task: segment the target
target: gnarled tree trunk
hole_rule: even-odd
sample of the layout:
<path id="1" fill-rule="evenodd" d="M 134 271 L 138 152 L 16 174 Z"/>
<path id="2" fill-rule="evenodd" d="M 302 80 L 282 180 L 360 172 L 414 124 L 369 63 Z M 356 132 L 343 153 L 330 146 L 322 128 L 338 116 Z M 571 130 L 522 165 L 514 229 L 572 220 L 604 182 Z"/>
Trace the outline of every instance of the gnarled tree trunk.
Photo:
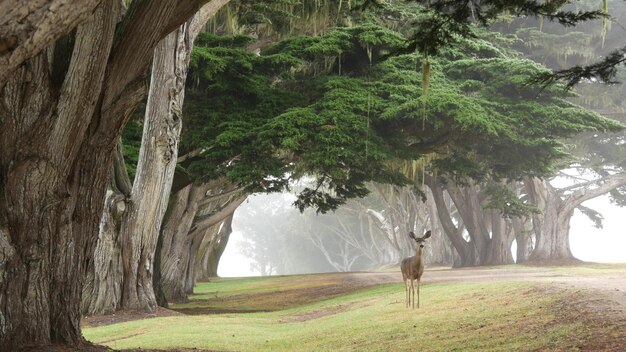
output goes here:
<path id="1" fill-rule="evenodd" d="M 563 262 L 576 261 L 570 249 L 569 240 L 569 224 L 574 208 L 567 212 L 563 212 L 564 208 L 562 199 L 558 194 L 555 188 L 550 185 L 548 181 L 534 178 L 527 181 L 526 185 L 531 201 L 541 209 L 542 213 L 533 216 L 533 225 L 535 230 L 536 240 L 536 244 L 534 249 L 529 258 L 529 261 L 542 262 Z"/>
<path id="2" fill-rule="evenodd" d="M 151 84 L 147 100 L 142 141 L 136 175 L 132 190 L 127 198 L 127 206 L 120 226 L 116 227 L 120 233 L 114 237 L 119 238 L 115 252 L 101 254 L 101 250 L 111 249 L 109 244 L 98 245 L 96 249 L 96 258 L 121 253 L 123 267 L 116 272 L 122 274 L 117 277 L 107 277 L 108 281 L 121 282 L 121 294 L 112 290 L 99 290 L 83 296 L 85 310 L 86 314 L 107 314 L 121 308 L 137 309 L 152 311 L 157 305 L 152 283 L 153 279 L 154 256 L 157 240 L 169 197 L 177 159 L 181 127 L 181 114 L 184 95 L 184 88 L 193 42 L 203 24 L 223 5 L 229 1 L 223 0 L 214 0 L 202 8 L 195 16 L 159 42 L 154 51 Z M 105 223 L 101 228 L 106 229 L 112 227 Z M 113 219 L 105 214 L 105 221 Z M 110 236 L 101 234 L 102 239 Z"/>
<path id="3" fill-rule="evenodd" d="M 184 0 L 140 1 L 126 17 L 113 50 L 115 31 L 120 14 L 120 0 L 103 0 L 94 11 L 86 11 L 81 0 L 77 17 L 67 5 L 53 15 L 70 23 L 48 37 L 56 22 L 25 40 L 43 40 L 15 62 L 24 62 L 19 68 L 2 65 L 0 81 L 0 235 L 0 349 L 7 350 L 26 345 L 44 345 L 52 342 L 73 345 L 83 342 L 79 325 L 81 296 L 84 276 L 95 247 L 107 189 L 109 169 L 115 144 L 131 113 L 145 92 L 145 73 L 153 49 L 159 40 L 186 21 L 204 1 Z M 90 16 L 76 28 L 70 60 L 56 51 L 52 41 L 73 26 L 87 12 Z M 3 23 L 14 23 L 11 14 L 21 15 L 20 11 L 1 14 Z M 33 57 L 34 53 L 47 46 L 46 50 Z M 22 10 L 24 5 L 15 5 Z"/>
<path id="4" fill-rule="evenodd" d="M 593 181 L 595 188 L 583 187 L 563 197 L 547 180 L 533 179 L 524 180 L 531 201 L 542 210 L 542 214 L 533 215 L 533 225 L 536 237 L 536 245 L 528 260 L 536 262 L 549 263 L 577 262 L 570 250 L 569 237 L 569 231 L 570 221 L 575 209 L 584 202 L 599 196 L 626 184 L 626 174 L 617 174 L 610 175 L 598 180 Z"/>
<path id="5" fill-rule="evenodd" d="M 198 185 L 189 185 L 178 192 L 170 204 L 162 232 L 162 242 L 160 250 L 160 286 L 168 302 L 186 302 L 188 292 L 193 289 L 195 261 L 196 255 L 204 237 L 208 233 L 210 228 L 218 225 L 233 213 L 246 197 L 242 189 L 230 183 L 224 179 L 218 179 L 206 184 Z"/>
<path id="6" fill-rule="evenodd" d="M 514 263 L 511 249 L 514 238 L 514 233 L 510 221 L 504 218 L 500 212 L 492 209 L 490 212 L 491 222 L 491 238 L 489 242 L 489 246 L 484 263 L 486 265 L 497 265 L 510 264 Z"/>
<path id="7" fill-rule="evenodd" d="M 437 208 L 440 221 L 443 229 L 450 240 L 458 255 L 458 261 L 454 263 L 453 267 L 459 267 L 476 266 L 480 264 L 480 258 L 478 250 L 475 246 L 474 241 L 466 241 L 463 237 L 464 228 L 463 224 L 455 225 L 445 200 L 443 187 L 440 181 L 436 177 L 425 174 L 425 182 L 430 189 Z"/>
<path id="8" fill-rule="evenodd" d="M 183 92 L 187 69 L 186 65 L 177 65 L 178 56 L 189 58 L 193 43 L 187 35 L 187 25 L 185 24 L 162 40 L 155 49 L 151 82 L 144 121 L 144 127 L 137 169 L 128 209 L 124 218 L 121 236 L 123 243 L 122 249 L 124 268 L 122 298 L 122 307 L 127 308 L 153 311 L 157 305 L 152 283 L 153 260 L 162 219 L 166 209 L 177 160 L 181 127 Z"/>
<path id="9" fill-rule="evenodd" d="M 94 253 L 94 258 L 87 269 L 83 290 L 81 306 L 81 312 L 86 315 L 97 314 L 107 314 L 112 313 L 120 307 L 123 272 L 121 250 L 121 238 L 120 233 L 127 202 L 130 196 L 131 188 L 123 156 L 123 146 L 120 139 L 117 144 L 113 165 L 111 169 L 109 189 L 107 191 L 104 210 L 100 225 L 98 240 Z"/>
<path id="10" fill-rule="evenodd" d="M 527 261 L 533 249 L 533 244 L 532 240 L 531 235 L 526 229 L 526 225 L 525 225 L 528 221 L 528 219 L 516 218 L 511 219 L 517 247 L 516 252 L 516 263 L 523 263 Z"/>

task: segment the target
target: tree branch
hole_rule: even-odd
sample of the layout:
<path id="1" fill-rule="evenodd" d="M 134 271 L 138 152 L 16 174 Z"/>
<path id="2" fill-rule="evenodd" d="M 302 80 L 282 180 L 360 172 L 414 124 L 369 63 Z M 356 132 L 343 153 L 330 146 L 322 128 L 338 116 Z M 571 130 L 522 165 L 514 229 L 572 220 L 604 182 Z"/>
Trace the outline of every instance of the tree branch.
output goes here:
<path id="1" fill-rule="evenodd" d="M 608 192 L 618 187 L 626 185 L 626 173 L 617 173 L 601 179 L 596 182 L 600 184 L 598 188 L 590 189 L 586 188 L 575 192 L 565 198 L 564 202 L 565 206 L 565 211 L 569 212 L 572 211 L 581 204 L 586 201 L 595 198 Z"/>
<path id="2" fill-rule="evenodd" d="M 63 0 L 40 1 L 4 0 L 0 3 L 0 89 L 4 86 L 9 75 L 25 61 L 35 56 L 62 36 L 68 33 L 77 26 L 80 22 L 89 17 L 102 0 L 75 0 L 71 1 Z"/>

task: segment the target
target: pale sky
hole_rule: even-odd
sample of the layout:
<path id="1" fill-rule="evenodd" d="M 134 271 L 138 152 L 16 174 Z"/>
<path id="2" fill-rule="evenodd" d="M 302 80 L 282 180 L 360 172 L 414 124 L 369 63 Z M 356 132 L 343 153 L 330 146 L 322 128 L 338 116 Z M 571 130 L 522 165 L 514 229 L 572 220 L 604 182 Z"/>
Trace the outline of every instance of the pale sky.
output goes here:
<path id="1" fill-rule="evenodd" d="M 570 243 L 573 254 L 580 260 L 605 263 L 618 262 L 626 263 L 626 209 L 610 204 L 608 197 L 600 197 L 583 203 L 584 205 L 599 211 L 604 215 L 603 229 L 596 229 L 588 218 L 577 211 L 571 222 Z M 249 260 L 240 254 L 237 244 L 244 236 L 238 228 L 237 213 L 235 213 L 233 224 L 233 231 L 227 247 L 222 257 L 217 273 L 222 277 L 259 276 L 259 274 L 250 270 Z M 244 202 L 240 207 L 251 206 L 264 202 L 264 195 L 256 195 L 249 198 L 249 202 Z"/>

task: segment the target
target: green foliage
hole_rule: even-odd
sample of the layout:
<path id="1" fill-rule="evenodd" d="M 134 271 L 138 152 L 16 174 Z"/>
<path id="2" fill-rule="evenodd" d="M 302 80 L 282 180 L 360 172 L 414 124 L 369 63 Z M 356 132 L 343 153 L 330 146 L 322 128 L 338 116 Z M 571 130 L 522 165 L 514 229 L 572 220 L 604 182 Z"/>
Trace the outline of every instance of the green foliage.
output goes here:
<path id="1" fill-rule="evenodd" d="M 129 177 L 131 181 L 134 179 L 138 162 L 140 149 L 141 145 L 143 126 L 141 122 L 141 117 L 139 114 L 135 114 L 132 119 L 128 122 L 123 131 L 122 138 L 124 145 L 124 159 Z M 146 109 L 138 109 L 140 112 Z"/>
<path id="2" fill-rule="evenodd" d="M 485 193 L 488 196 L 489 200 L 486 207 L 493 209 L 498 209 L 504 217 L 510 218 L 527 216 L 533 213 L 541 213 L 540 209 L 533 205 L 522 201 L 516 193 L 509 187 L 505 184 L 490 182 L 485 189 Z"/>
<path id="3" fill-rule="evenodd" d="M 203 150 L 201 156 L 183 166 L 192 177 L 204 179 L 225 175 L 234 181 L 248 185 L 250 191 L 275 191 L 288 187 L 289 179 L 309 175 L 316 178 L 315 187 L 303 189 L 295 204 L 301 210 L 312 205 L 322 212 L 334 209 L 352 197 L 366 195 L 365 181 L 400 184 L 406 181 L 389 161 L 398 159 L 416 160 L 434 153 L 433 169 L 460 182 L 468 177 L 479 181 L 550 175 L 566 153 L 559 139 L 584 131 L 619 130 L 621 125 L 566 102 L 566 94 L 556 88 L 544 89 L 527 83 L 529 77 L 546 72 L 546 68 L 531 61 L 518 59 L 483 39 L 455 34 L 456 45 L 438 51 L 438 55 L 429 55 L 430 75 L 428 101 L 421 99 L 423 56 L 414 53 L 395 55 L 410 48 L 411 39 L 382 25 L 386 22 L 369 20 L 356 26 L 336 29 L 324 35 L 290 37 L 255 55 L 242 49 L 247 41 L 240 38 L 223 38 L 207 35 L 199 42 L 213 46 L 197 46 L 193 53 L 185 113 L 187 120 L 181 145 L 182 151 Z"/>

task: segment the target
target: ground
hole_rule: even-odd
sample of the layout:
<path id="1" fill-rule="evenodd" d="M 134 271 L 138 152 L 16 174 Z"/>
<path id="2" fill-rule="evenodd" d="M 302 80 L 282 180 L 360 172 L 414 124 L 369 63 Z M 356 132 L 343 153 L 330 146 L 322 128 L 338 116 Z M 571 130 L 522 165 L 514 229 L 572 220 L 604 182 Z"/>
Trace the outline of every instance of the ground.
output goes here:
<path id="1" fill-rule="evenodd" d="M 529 326 L 530 336 L 536 336 L 555 326 L 577 326 L 583 333 L 565 346 L 555 346 L 538 350 L 626 351 L 626 265 L 586 265 L 553 267 L 508 266 L 502 267 L 457 269 L 437 268 L 427 269 L 423 277 L 422 313 L 428 314 L 429 305 L 446 310 L 451 308 L 438 305 L 433 293 L 428 293 L 429 288 L 449 286 L 452 290 L 468 290 L 455 293 L 468 302 L 460 304 L 468 316 L 475 315 L 475 320 L 460 321 L 458 327 L 493 335 L 499 332 L 498 324 L 506 324 L 507 314 L 513 319 L 519 319 L 505 309 L 503 314 L 476 318 L 483 311 L 477 310 L 472 313 L 471 303 L 495 298 L 484 288 L 494 284 L 497 290 L 508 289 L 516 300 L 531 300 L 522 310 L 549 310 L 548 321 L 532 321 L 538 326 Z M 380 305 L 367 296 L 365 301 L 342 299 L 342 297 L 376 287 L 387 288 L 379 292 L 382 296 L 392 290 L 394 301 L 383 300 L 387 304 L 402 308 L 404 296 L 400 271 L 391 269 L 382 272 L 336 273 L 275 277 L 259 279 L 218 279 L 209 283 L 200 283 L 190 303 L 178 305 L 149 314 L 127 311 L 113 315 L 87 318 L 82 321 L 83 329 L 92 330 L 127 321 L 157 317 L 224 317 L 237 320 L 263 312 L 278 312 L 282 315 L 272 316 L 272 324 L 284 325 L 308 323 L 345 315 L 369 305 Z M 93 340 L 99 344 L 112 345 L 154 328 L 141 327 L 137 334 L 132 330 Z M 209 351 L 206 349 L 168 349 L 168 351 Z M 85 346 L 84 351 L 102 351 L 101 347 Z M 126 349 L 123 351 L 158 351 L 149 349 Z M 558 297 L 558 299 L 541 301 L 541 297 Z M 307 304 L 312 305 L 303 311 L 296 308 Z M 380 347 L 359 347 L 363 349 L 380 350 Z M 65 352 L 65 349 L 45 349 L 54 352 Z M 324 300 L 335 302 L 332 304 L 316 303 Z M 377 314 L 389 314 L 387 310 Z M 241 316 L 241 313 L 256 313 Z M 220 350 L 229 348 L 212 347 Z M 452 311 L 459 310 L 453 306 Z"/>

